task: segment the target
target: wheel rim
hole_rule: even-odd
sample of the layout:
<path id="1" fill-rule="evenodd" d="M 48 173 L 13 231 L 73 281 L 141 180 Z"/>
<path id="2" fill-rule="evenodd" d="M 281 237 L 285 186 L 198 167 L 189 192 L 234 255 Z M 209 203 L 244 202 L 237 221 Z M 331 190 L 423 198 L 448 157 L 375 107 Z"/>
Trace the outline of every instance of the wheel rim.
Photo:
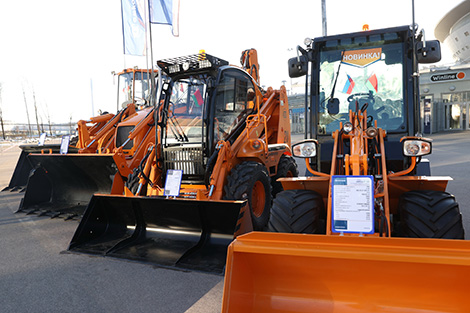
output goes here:
<path id="1" fill-rule="evenodd" d="M 257 180 L 253 187 L 252 194 L 252 199 L 251 203 L 252 209 L 253 214 L 257 217 L 260 217 L 263 213 L 265 205 L 265 201 L 266 195 L 265 189 L 263 183 Z"/>

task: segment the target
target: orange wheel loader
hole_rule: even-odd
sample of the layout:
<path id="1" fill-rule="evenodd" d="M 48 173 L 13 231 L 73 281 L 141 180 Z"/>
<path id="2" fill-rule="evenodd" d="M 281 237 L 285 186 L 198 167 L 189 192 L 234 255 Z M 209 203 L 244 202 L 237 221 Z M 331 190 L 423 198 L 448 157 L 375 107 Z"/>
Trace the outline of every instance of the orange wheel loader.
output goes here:
<path id="1" fill-rule="evenodd" d="M 446 192 L 446 184 L 452 178 L 431 176 L 429 163 L 423 158 L 432 151 L 432 141 L 420 136 L 419 101 L 416 64 L 437 62 L 441 57 L 438 41 L 427 41 L 411 27 L 405 26 L 307 40 L 307 48 L 298 47 L 298 56 L 288 61 L 290 77 L 299 77 L 310 72 L 310 138 L 291 146 L 294 156 L 305 158 L 310 177 L 280 178 L 284 190 L 274 199 L 267 233 L 254 232 L 237 237 L 228 249 L 222 312 L 470 312 L 470 301 L 466 292 L 470 271 L 470 242 L 464 240 L 464 231 L 459 206 L 452 195 Z"/>
<path id="2" fill-rule="evenodd" d="M 91 196 L 96 192 L 110 192 L 114 189 L 123 192 L 124 182 L 135 167 L 139 165 L 147 150 L 148 143 L 155 141 L 155 135 L 153 117 L 154 108 L 150 105 L 151 91 L 151 75 L 150 70 L 133 68 L 125 70 L 117 74 L 118 78 L 118 102 L 123 108 L 115 114 L 106 114 L 86 120 L 81 120 L 77 123 L 78 127 L 78 136 L 76 144 L 71 153 L 62 154 L 55 150 L 42 148 L 41 153 L 28 153 L 27 160 L 32 169 L 29 173 L 24 196 L 20 203 L 18 212 L 68 218 L 80 218 Z"/>
<path id="3" fill-rule="evenodd" d="M 235 235 L 255 229 L 264 230 L 267 226 L 273 193 L 279 192 L 283 187 L 275 181 L 281 177 L 292 177 L 298 175 L 297 165 L 291 155 L 289 111 L 285 88 L 264 90 L 260 88 L 256 49 L 250 49 L 242 52 L 242 68 L 231 66 L 228 62 L 205 53 L 157 61 L 166 78 L 163 82 L 155 119 L 158 126 L 157 141 L 149 148 L 146 160 L 127 178 L 125 195 L 94 195 L 70 244 L 70 251 L 133 259 L 165 266 L 221 273 L 225 264 L 227 247 Z"/>

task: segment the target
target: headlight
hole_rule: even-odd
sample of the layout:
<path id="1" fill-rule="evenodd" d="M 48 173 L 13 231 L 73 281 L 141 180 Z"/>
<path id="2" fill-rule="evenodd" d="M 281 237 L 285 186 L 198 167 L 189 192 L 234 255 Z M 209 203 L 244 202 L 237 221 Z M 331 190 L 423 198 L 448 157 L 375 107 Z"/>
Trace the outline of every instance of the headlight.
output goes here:
<path id="1" fill-rule="evenodd" d="M 420 139 L 407 139 L 403 141 L 403 154 L 406 156 L 412 156 L 417 157 L 427 155 L 431 153 L 432 147 L 431 141 Z"/>
<path id="2" fill-rule="evenodd" d="M 346 134 L 350 133 L 353 129 L 353 124 L 350 122 L 345 122 L 343 126 L 343 130 Z"/>
<path id="3" fill-rule="evenodd" d="M 293 154 L 296 157 L 307 158 L 311 158 L 316 156 L 317 154 L 317 141 L 315 140 L 307 140 L 295 144 L 292 146 Z"/>
<path id="4" fill-rule="evenodd" d="M 370 127 L 368 128 L 367 128 L 365 132 L 366 132 L 367 136 L 369 136 L 371 138 L 376 137 L 378 133 L 378 130 L 374 127 Z"/>
<path id="5" fill-rule="evenodd" d="M 304 44 L 308 47 L 310 47 L 311 43 L 312 45 L 313 40 L 310 38 L 308 37 L 304 39 Z"/>

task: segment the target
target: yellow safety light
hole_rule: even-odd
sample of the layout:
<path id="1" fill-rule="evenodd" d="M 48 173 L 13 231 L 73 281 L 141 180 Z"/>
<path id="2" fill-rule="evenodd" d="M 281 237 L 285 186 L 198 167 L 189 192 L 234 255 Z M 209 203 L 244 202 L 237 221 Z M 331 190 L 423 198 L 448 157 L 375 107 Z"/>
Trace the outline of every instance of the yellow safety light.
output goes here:
<path id="1" fill-rule="evenodd" d="M 363 32 L 364 31 L 368 31 L 369 29 L 369 25 L 368 24 L 364 24 L 362 27 Z"/>
<path id="2" fill-rule="evenodd" d="M 199 55 L 198 60 L 201 61 L 206 59 L 206 54 L 204 49 L 200 49 L 202 50 L 199 50 Z"/>

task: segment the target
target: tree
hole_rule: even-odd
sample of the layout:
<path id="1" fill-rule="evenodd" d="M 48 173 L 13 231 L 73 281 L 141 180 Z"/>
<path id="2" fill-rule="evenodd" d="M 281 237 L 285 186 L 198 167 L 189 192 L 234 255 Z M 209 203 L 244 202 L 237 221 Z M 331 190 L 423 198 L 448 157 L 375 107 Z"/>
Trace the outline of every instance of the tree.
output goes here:
<path id="1" fill-rule="evenodd" d="M 3 117 L 2 108 L 2 90 L 3 86 L 0 82 L 0 123 L 2 132 L 2 136 L 4 140 L 6 139 L 4 127 Z"/>
<path id="2" fill-rule="evenodd" d="M 37 129 L 38 133 L 38 137 L 41 133 L 41 131 L 39 123 L 38 111 L 36 99 L 35 94 L 34 87 L 32 90 L 33 100 L 33 102 L 35 114 Z"/>
<path id="3" fill-rule="evenodd" d="M 28 127 L 29 133 L 28 131 L 28 136 L 31 136 L 32 134 L 31 126 L 30 121 L 28 108 L 27 103 L 26 94 L 25 89 L 23 84 L 23 93 L 25 105 L 27 118 L 28 123 Z"/>

